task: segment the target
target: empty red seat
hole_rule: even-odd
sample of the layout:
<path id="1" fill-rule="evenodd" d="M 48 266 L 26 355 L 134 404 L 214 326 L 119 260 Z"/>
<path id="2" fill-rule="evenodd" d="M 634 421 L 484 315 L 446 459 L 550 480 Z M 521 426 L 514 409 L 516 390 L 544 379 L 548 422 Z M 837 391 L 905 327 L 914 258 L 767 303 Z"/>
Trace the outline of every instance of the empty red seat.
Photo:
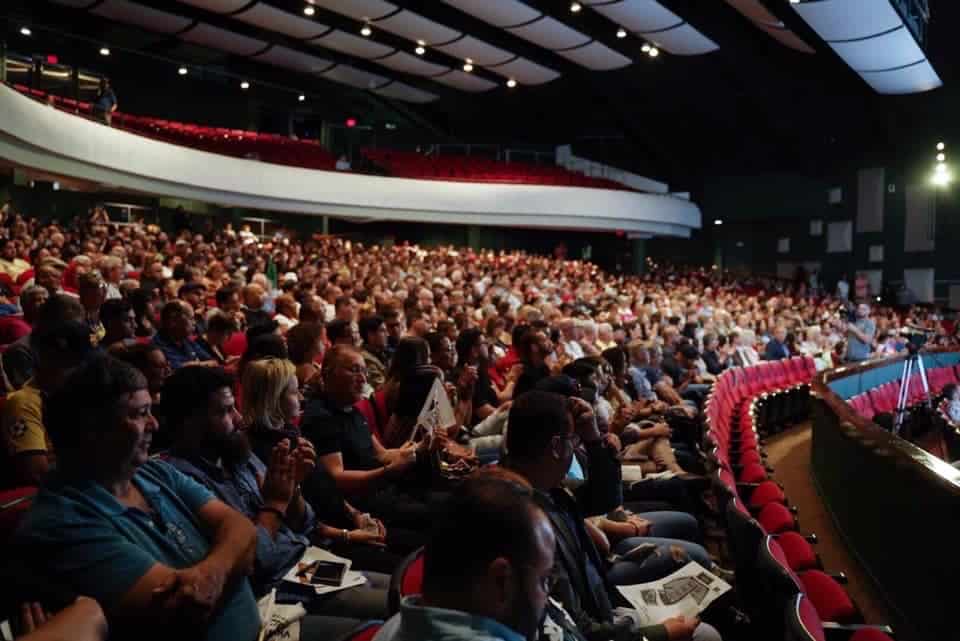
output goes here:
<path id="1" fill-rule="evenodd" d="M 771 534 L 777 534 L 796 529 L 796 522 L 794 517 L 788 508 L 780 503 L 772 502 L 763 507 L 757 517 L 757 520 L 766 531 Z"/>

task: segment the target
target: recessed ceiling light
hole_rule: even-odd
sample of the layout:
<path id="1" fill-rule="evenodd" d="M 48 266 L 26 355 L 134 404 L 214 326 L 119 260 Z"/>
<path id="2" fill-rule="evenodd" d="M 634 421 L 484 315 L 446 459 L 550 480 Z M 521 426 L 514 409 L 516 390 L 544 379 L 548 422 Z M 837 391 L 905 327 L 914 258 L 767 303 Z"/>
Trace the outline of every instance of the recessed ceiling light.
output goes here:
<path id="1" fill-rule="evenodd" d="M 463 66 L 463 71 L 468 72 L 472 72 L 473 68 L 474 68 L 472 63 L 468 62 L 466 62 Z"/>
<path id="2" fill-rule="evenodd" d="M 364 25 L 361 30 L 360 32 L 363 36 L 367 37 L 371 36 L 372 32 L 372 30 L 369 25 Z"/>
<path id="3" fill-rule="evenodd" d="M 178 70 L 178 74 L 182 76 L 187 75 L 188 73 L 188 68 L 184 66 L 180 66 Z"/>
<path id="4" fill-rule="evenodd" d="M 304 102 L 306 100 L 306 96 L 304 94 L 300 94 L 298 97 L 298 101 L 300 102 Z"/>
<path id="5" fill-rule="evenodd" d="M 509 79 L 508 79 L 506 83 L 507 87 L 512 88 L 516 87 L 517 86 L 517 82 L 515 79 L 511 78 Z"/>
<path id="6" fill-rule="evenodd" d="M 648 43 L 644 43 L 641 48 L 641 50 L 645 53 L 649 53 L 651 47 Z"/>
<path id="7" fill-rule="evenodd" d="M 29 27 L 23 26 L 20 30 L 20 34 L 28 37 L 32 35 L 32 31 Z"/>
<path id="8" fill-rule="evenodd" d="M 417 46 L 415 49 L 415 53 L 418 55 L 424 55 L 426 50 L 423 46 Z"/>
<path id="9" fill-rule="evenodd" d="M 313 16 L 315 13 L 315 8 L 311 5 L 306 5 L 303 10 L 303 13 L 308 16 Z"/>
<path id="10" fill-rule="evenodd" d="M 577 13 L 581 11 L 582 7 L 580 3 L 575 1 L 570 4 L 570 11 L 573 13 Z"/>
<path id="11" fill-rule="evenodd" d="M 945 160 L 945 154 L 941 152 L 937 154 L 936 158 L 938 162 L 944 162 Z"/>
<path id="12" fill-rule="evenodd" d="M 943 151 L 945 148 L 945 143 L 941 142 L 939 142 L 936 147 L 937 150 L 939 151 Z"/>
<path id="13" fill-rule="evenodd" d="M 648 53 L 649 53 L 650 57 L 657 57 L 659 54 L 659 50 L 655 47 L 651 47 Z"/>
<path id="14" fill-rule="evenodd" d="M 101 47 L 99 51 L 100 55 L 105 56 L 109 56 L 111 53 L 110 49 L 106 47 Z"/>
<path id="15" fill-rule="evenodd" d="M 723 224 L 723 220 L 721 219 L 715 219 L 714 222 L 714 224 L 718 226 Z"/>
<path id="16" fill-rule="evenodd" d="M 250 85 L 251 84 L 247 81 L 242 81 L 240 84 L 240 89 L 245 90 L 249 89 Z"/>
<path id="17" fill-rule="evenodd" d="M 616 37 L 621 39 L 626 37 L 627 35 L 627 31 L 622 27 L 618 29 L 616 33 Z"/>

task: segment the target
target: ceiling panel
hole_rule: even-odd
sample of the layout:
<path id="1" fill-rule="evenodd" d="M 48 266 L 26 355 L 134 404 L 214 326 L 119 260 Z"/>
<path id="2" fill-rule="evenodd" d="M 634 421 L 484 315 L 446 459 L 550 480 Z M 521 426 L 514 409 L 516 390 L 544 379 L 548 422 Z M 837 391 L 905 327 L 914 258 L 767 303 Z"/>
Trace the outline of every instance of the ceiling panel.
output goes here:
<path id="1" fill-rule="evenodd" d="M 409 102 L 422 103 L 432 102 L 439 97 L 434 94 L 420 90 L 400 82 L 393 82 L 385 87 L 373 90 L 377 94 L 387 97 Z"/>
<path id="2" fill-rule="evenodd" d="M 136 25 L 152 31 L 163 33 L 173 33 L 181 30 L 190 24 L 193 20 L 130 2 L 126 0 L 107 0 L 92 9 L 91 12 L 102 17 L 120 22 Z"/>
<path id="3" fill-rule="evenodd" d="M 321 74 L 324 78 L 361 89 L 372 89 L 390 82 L 390 79 L 380 75 L 374 74 L 346 65 L 341 64 Z"/>
<path id="4" fill-rule="evenodd" d="M 196 26 L 178 36 L 186 41 L 222 50 L 237 55 L 246 56 L 251 55 L 265 48 L 268 43 L 238 34 L 204 23 L 200 23 Z"/>
<path id="5" fill-rule="evenodd" d="M 494 67 L 488 67 L 487 69 L 508 78 L 515 78 L 520 84 L 533 85 L 544 84 L 557 78 L 561 75 L 553 70 L 535 63 L 526 59 L 518 58 L 519 59 Z"/>
<path id="6" fill-rule="evenodd" d="M 498 84 L 473 74 L 457 70 L 452 70 L 449 73 L 434 77 L 433 80 L 448 86 L 461 90 L 471 92 L 481 92 L 490 90 L 496 88 Z"/>
<path id="7" fill-rule="evenodd" d="M 578 46 L 590 41 L 590 37 L 571 28 L 551 17 L 545 16 L 544 18 L 523 26 L 507 29 L 512 33 L 548 49 L 555 50 Z"/>
<path id="8" fill-rule="evenodd" d="M 497 27 L 504 27 L 528 22 L 540 16 L 540 12 L 516 0 L 476 1 L 478 0 L 442 0 L 447 4 Z"/>
<path id="9" fill-rule="evenodd" d="M 273 7 L 261 1 L 248 10 L 234 16 L 237 20 L 298 39 L 306 39 L 315 37 L 329 29 L 327 26 L 291 13 Z"/>
<path id="10" fill-rule="evenodd" d="M 389 17 L 375 21 L 375 26 L 413 41 L 422 40 L 428 44 L 448 42 L 459 37 L 461 32 L 423 17 L 411 11 L 402 11 Z"/>
<path id="11" fill-rule="evenodd" d="M 636 32 L 650 32 L 675 26 L 684 21 L 680 17 L 654 0 L 627 0 L 612 4 L 603 4 L 609 0 L 588 0 L 587 4 L 594 10 L 627 29 Z"/>
<path id="12" fill-rule="evenodd" d="M 326 9 L 349 16 L 357 20 L 374 20 L 384 16 L 396 10 L 397 6 L 383 0 L 312 0 L 311 4 Z"/>
<path id="13" fill-rule="evenodd" d="M 301 52 L 277 45 L 262 54 L 252 57 L 252 59 L 300 72 L 311 74 L 319 73 L 331 67 L 334 63 L 326 59 L 309 55 Z"/>
<path id="14" fill-rule="evenodd" d="M 470 36 L 466 36 L 450 44 L 433 47 L 447 54 L 462 59 L 470 58 L 477 64 L 484 66 L 498 64 L 514 58 L 514 54 L 494 46 Z"/>
<path id="15" fill-rule="evenodd" d="M 674 55 L 701 55 L 720 49 L 717 44 L 687 23 L 676 28 L 649 35 L 649 39 L 663 49 Z"/>
<path id="16" fill-rule="evenodd" d="M 562 56 L 589 69 L 597 71 L 621 68 L 632 64 L 632 60 L 598 42 L 594 41 L 587 45 L 566 51 L 557 51 L 558 55 Z"/>
<path id="17" fill-rule="evenodd" d="M 245 6 L 249 4 L 249 0 L 180 0 L 180 2 L 205 9 L 211 11 L 219 13 L 229 13 L 237 11 Z"/>
<path id="18" fill-rule="evenodd" d="M 335 30 L 320 38 L 310 41 L 309 44 L 328 48 L 358 57 L 369 59 L 385 56 L 396 50 L 392 47 L 387 46 L 368 38 L 358 36 L 339 30 Z"/>
<path id="19" fill-rule="evenodd" d="M 925 55 L 916 43 L 913 37 L 906 28 L 902 28 L 877 37 L 849 42 L 838 42 L 828 43 L 851 68 L 859 72 L 885 70 L 910 64 L 925 59 Z"/>
<path id="20" fill-rule="evenodd" d="M 418 56 L 401 51 L 398 51 L 393 54 L 384 58 L 377 60 L 377 63 L 392 69 L 402 72 L 425 76 L 432 76 L 449 70 L 449 67 L 428 62 Z"/>
<path id="21" fill-rule="evenodd" d="M 940 87 L 943 83 L 934 69 L 927 60 L 919 64 L 893 71 L 881 72 L 867 72 L 860 75 L 877 92 L 883 94 L 908 94 L 929 91 Z"/>
<path id="22" fill-rule="evenodd" d="M 816 32 L 826 41 L 865 38 L 897 27 L 903 22 L 888 0 L 823 0 L 816 2 L 808 2 L 797 4 L 790 4 L 792 8 L 805 19 Z"/>

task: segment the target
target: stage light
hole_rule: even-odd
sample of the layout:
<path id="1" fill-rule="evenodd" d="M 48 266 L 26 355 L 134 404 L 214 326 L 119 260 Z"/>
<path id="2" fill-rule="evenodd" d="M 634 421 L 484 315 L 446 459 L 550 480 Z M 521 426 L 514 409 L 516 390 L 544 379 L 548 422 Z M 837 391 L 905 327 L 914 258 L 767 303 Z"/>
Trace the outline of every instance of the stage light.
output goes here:
<path id="1" fill-rule="evenodd" d="M 247 81 L 242 81 L 240 84 L 240 89 L 245 90 L 249 89 L 250 85 L 251 84 Z"/>
<path id="2" fill-rule="evenodd" d="M 306 16 L 313 16 L 315 13 L 315 9 L 312 5 L 308 5 L 304 7 L 303 12 Z"/>
<path id="3" fill-rule="evenodd" d="M 570 11 L 573 13 L 577 13 L 581 11 L 582 7 L 580 3 L 575 1 L 570 4 Z"/>
<path id="4" fill-rule="evenodd" d="M 514 88 L 517 86 L 517 82 L 515 79 L 511 78 L 507 80 L 506 85 L 506 86 L 510 88 Z"/>
<path id="5" fill-rule="evenodd" d="M 721 219 L 715 219 L 714 221 L 714 225 L 719 226 L 723 224 L 723 220 Z"/>
<path id="6" fill-rule="evenodd" d="M 943 142 L 939 142 L 936 147 L 936 148 L 938 151 L 942 151 L 945 149 L 945 145 Z"/>
<path id="7" fill-rule="evenodd" d="M 418 46 L 414 49 L 416 54 L 421 56 L 425 54 L 426 49 L 422 46 Z"/>
<path id="8" fill-rule="evenodd" d="M 659 49 L 655 47 L 651 47 L 648 53 L 650 57 L 657 57 L 659 54 Z"/>
<path id="9" fill-rule="evenodd" d="M 936 160 L 939 162 L 944 162 L 945 160 L 945 154 L 943 153 L 938 153 L 936 157 Z"/>
<path id="10" fill-rule="evenodd" d="M 616 37 L 621 39 L 626 38 L 627 35 L 627 31 L 622 27 L 618 29 L 616 33 Z"/>
<path id="11" fill-rule="evenodd" d="M 651 46 L 647 43 L 644 43 L 641 48 L 642 52 L 647 53 L 651 50 Z"/>
<path id="12" fill-rule="evenodd" d="M 370 26 L 365 24 L 362 28 L 360 32 L 364 37 L 370 37 L 372 33 L 372 28 L 371 30 Z"/>
<path id="13" fill-rule="evenodd" d="M 110 49 L 106 47 L 101 47 L 99 51 L 100 55 L 105 56 L 109 56 L 111 53 Z"/>
<path id="14" fill-rule="evenodd" d="M 357 120 L 354 118 L 348 118 L 345 123 L 347 128 L 353 128 L 357 125 Z"/>
<path id="15" fill-rule="evenodd" d="M 306 100 L 306 96 L 304 94 L 300 94 L 298 97 L 298 101 L 300 102 L 304 102 Z"/>
<path id="16" fill-rule="evenodd" d="M 32 30 L 28 27 L 24 26 L 20 28 L 20 34 L 24 36 L 28 37 L 32 35 Z"/>
<path id="17" fill-rule="evenodd" d="M 188 74 L 188 68 L 184 66 L 180 66 L 178 69 L 178 74 L 182 76 L 184 76 Z"/>

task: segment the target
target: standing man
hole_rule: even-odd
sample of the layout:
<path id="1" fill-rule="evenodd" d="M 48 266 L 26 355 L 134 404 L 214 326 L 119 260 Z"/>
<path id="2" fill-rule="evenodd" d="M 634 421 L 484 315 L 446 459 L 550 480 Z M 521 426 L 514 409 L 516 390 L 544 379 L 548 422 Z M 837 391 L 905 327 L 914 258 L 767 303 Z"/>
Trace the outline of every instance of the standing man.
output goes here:
<path id="1" fill-rule="evenodd" d="M 847 349 L 845 357 L 845 362 L 857 362 L 867 360 L 872 352 L 876 327 L 874 321 L 869 318 L 870 306 L 864 302 L 856 307 L 856 322 L 846 324 L 847 338 Z"/>
<path id="2" fill-rule="evenodd" d="M 108 77 L 101 78 L 99 91 L 93 104 L 93 113 L 96 118 L 108 126 L 111 126 L 112 120 L 112 115 L 118 108 L 117 98 L 111 86 Z"/>

